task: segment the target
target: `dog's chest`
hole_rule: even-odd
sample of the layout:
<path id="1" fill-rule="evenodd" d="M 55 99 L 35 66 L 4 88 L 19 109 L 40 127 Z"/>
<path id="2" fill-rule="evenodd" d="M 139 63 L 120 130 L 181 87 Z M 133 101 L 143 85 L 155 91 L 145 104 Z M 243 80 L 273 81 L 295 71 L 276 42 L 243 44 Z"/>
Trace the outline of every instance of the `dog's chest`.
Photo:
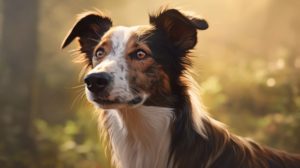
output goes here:
<path id="1" fill-rule="evenodd" d="M 107 110 L 106 113 L 107 120 L 106 125 L 108 132 L 112 149 L 113 160 L 118 168 L 152 168 L 154 167 L 161 168 L 165 168 L 167 165 L 169 155 L 170 135 L 170 123 L 172 119 L 172 109 L 168 108 L 143 106 L 133 109 L 128 109 L 120 111 L 114 110 Z"/>

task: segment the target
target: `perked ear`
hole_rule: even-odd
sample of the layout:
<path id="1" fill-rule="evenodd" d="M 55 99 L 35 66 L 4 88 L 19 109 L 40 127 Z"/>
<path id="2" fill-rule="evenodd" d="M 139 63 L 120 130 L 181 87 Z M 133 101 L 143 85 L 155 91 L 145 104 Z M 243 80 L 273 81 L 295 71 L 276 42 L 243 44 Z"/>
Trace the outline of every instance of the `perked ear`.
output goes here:
<path id="1" fill-rule="evenodd" d="M 150 15 L 150 24 L 154 25 L 157 29 L 159 29 L 163 30 L 163 32 L 167 34 L 168 39 L 172 42 L 175 47 L 184 51 L 190 50 L 191 49 L 196 45 L 197 41 L 197 29 L 200 30 L 204 30 L 208 28 L 208 23 L 203 19 L 187 15 L 186 15 L 182 13 L 176 9 L 164 9 L 156 15 Z"/>
<path id="2" fill-rule="evenodd" d="M 97 13 L 93 13 L 89 12 L 91 13 L 86 13 L 82 15 L 81 16 L 77 22 L 70 31 L 66 37 L 62 44 L 62 48 L 64 48 L 70 44 L 76 37 L 77 39 L 78 37 L 81 48 L 80 49 L 81 52 L 86 54 L 87 56 L 88 57 L 92 55 L 94 48 L 99 42 L 104 33 L 109 30 L 112 26 L 112 22 L 110 18 L 101 14 Z"/>

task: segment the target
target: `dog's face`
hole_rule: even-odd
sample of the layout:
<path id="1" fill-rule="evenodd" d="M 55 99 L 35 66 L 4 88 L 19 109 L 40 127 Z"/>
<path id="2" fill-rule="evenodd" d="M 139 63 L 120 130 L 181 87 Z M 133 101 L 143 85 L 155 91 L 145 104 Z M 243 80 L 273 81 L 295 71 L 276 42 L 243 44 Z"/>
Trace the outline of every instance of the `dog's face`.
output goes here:
<path id="1" fill-rule="evenodd" d="M 150 16 L 150 24 L 141 26 L 127 27 L 119 26 L 113 27 L 111 19 L 101 14 L 89 13 L 84 15 L 75 25 L 63 43 L 63 48 L 73 41 L 77 36 L 81 47 L 80 50 L 84 55 L 88 63 L 92 68 L 86 75 L 84 80 L 86 84 L 86 94 L 89 101 L 101 108 L 113 108 L 134 107 L 145 103 L 152 104 L 156 104 L 160 102 L 159 97 L 171 95 L 174 89 L 171 83 L 176 81 L 184 63 L 184 58 L 187 52 L 194 47 L 197 41 L 197 29 L 205 30 L 208 26 L 205 20 L 190 16 L 186 16 L 177 10 L 173 9 L 167 9 L 154 16 Z M 157 97 L 155 101 L 153 97 Z"/>

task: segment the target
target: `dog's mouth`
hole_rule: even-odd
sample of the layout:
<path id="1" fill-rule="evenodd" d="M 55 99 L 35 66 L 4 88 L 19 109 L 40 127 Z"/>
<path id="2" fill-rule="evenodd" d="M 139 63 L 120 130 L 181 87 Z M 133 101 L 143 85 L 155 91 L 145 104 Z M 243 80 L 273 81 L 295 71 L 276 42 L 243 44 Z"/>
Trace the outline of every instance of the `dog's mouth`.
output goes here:
<path id="1" fill-rule="evenodd" d="M 102 98 L 100 97 L 94 98 L 94 100 L 93 101 L 99 104 L 104 105 L 122 104 L 132 105 L 136 105 L 142 103 L 143 99 L 141 96 L 138 96 L 128 101 L 122 101 L 118 99 L 114 100 L 110 100 L 106 98 Z"/>
<path id="2" fill-rule="evenodd" d="M 148 94 L 144 92 L 135 90 L 135 94 L 131 93 L 127 93 L 122 94 L 110 91 L 103 92 L 99 93 L 94 93 L 86 89 L 86 93 L 87 99 L 97 107 L 99 108 L 106 109 L 118 109 L 126 107 L 136 107 L 141 105 L 145 102 L 148 97 Z"/>

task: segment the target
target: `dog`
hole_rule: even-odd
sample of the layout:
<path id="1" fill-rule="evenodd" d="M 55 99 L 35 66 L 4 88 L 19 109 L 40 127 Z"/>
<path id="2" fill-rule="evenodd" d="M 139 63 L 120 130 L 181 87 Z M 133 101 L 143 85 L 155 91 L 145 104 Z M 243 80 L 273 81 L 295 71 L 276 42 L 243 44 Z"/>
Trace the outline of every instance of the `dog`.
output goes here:
<path id="1" fill-rule="evenodd" d="M 237 136 L 229 132 L 223 124 L 209 117 L 197 96 L 194 82 L 189 73 L 191 66 L 190 53 L 197 43 L 197 30 L 204 30 L 208 28 L 208 23 L 203 19 L 172 8 L 163 8 L 154 14 L 149 15 L 149 25 L 145 25 L 129 27 L 121 26 L 113 26 L 112 21 L 109 17 L 100 12 L 91 12 L 83 14 L 78 20 L 63 41 L 62 48 L 66 47 L 76 38 L 79 42 L 80 46 L 79 50 L 87 66 L 91 67 L 84 79 L 87 99 L 98 109 L 104 109 L 100 114 L 99 121 L 101 129 L 105 132 L 111 148 L 113 164 L 119 168 L 257 168 L 300 168 L 300 156 L 262 146 L 251 140 Z"/>

